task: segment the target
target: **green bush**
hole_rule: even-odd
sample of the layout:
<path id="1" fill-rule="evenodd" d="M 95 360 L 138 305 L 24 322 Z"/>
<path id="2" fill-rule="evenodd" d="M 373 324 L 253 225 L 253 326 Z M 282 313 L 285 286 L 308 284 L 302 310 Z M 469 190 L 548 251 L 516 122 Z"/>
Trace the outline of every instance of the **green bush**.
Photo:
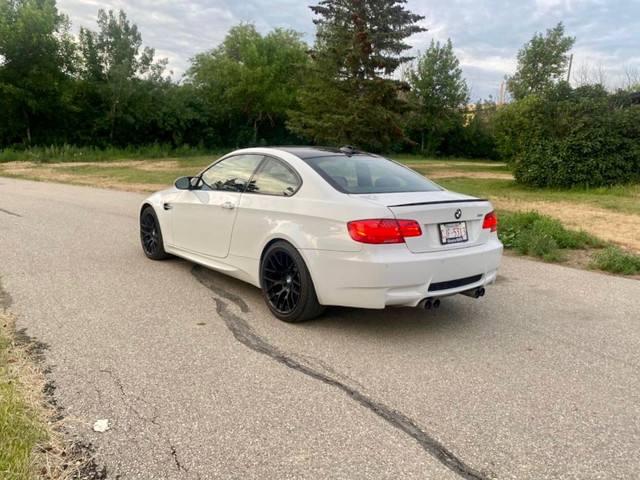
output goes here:
<path id="1" fill-rule="evenodd" d="M 542 95 L 531 95 L 513 104 L 505 106 L 494 118 L 497 148 L 500 154 L 512 167 L 515 179 L 522 184 L 538 187 L 570 188 L 575 186 L 594 187 L 629 183 L 640 180 L 640 105 L 626 106 L 620 104 L 618 96 L 610 96 L 601 86 L 589 86 L 572 89 L 567 83 L 561 83 Z"/>
<path id="2" fill-rule="evenodd" d="M 488 158 L 494 160 L 499 159 L 495 142 L 491 119 L 496 113 L 496 108 L 495 104 L 488 102 L 478 102 L 473 110 L 466 112 L 463 121 L 456 123 L 451 130 L 444 138 L 440 148 L 442 154 L 451 157 L 478 158 Z"/>
<path id="3" fill-rule="evenodd" d="M 619 247 L 610 245 L 605 249 L 593 255 L 593 262 L 588 266 L 613 273 L 627 275 L 634 275 L 640 273 L 640 255 L 635 254 L 625 253 Z"/>

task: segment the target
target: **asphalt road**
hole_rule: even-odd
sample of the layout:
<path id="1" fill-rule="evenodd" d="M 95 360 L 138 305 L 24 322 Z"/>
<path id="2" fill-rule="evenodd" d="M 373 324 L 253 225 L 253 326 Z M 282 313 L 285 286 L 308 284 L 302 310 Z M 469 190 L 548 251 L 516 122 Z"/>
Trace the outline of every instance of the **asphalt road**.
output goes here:
<path id="1" fill-rule="evenodd" d="M 141 195 L 0 178 L 0 276 L 5 300 L 29 335 L 49 346 L 44 356 L 56 386 L 55 397 L 71 420 L 70 434 L 94 445 L 98 462 L 106 467 L 110 479 L 207 479 L 211 478 L 310 479 L 638 479 L 640 463 L 640 282 L 506 256 L 498 281 L 480 301 L 461 296 L 446 299 L 439 310 L 391 309 L 382 312 L 331 307 L 321 319 L 298 325 L 283 324 L 269 314 L 257 289 L 178 259 L 161 262 L 148 261 L 139 247 L 137 216 Z M 108 418 L 111 428 L 102 434 L 93 430 L 94 421 Z"/>

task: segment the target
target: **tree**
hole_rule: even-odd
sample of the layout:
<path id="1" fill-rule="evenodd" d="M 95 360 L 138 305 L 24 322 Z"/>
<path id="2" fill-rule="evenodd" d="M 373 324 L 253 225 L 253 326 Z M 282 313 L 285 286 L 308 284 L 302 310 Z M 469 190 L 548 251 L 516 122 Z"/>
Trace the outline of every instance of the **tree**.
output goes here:
<path id="1" fill-rule="evenodd" d="M 136 25 L 129 22 L 124 11 L 120 10 L 117 18 L 111 10 L 107 13 L 103 10 L 99 10 L 97 23 L 99 28 L 98 32 L 80 28 L 80 41 L 83 60 L 82 74 L 89 87 L 86 93 L 88 104 L 84 108 L 94 108 L 98 117 L 101 111 L 106 110 L 102 119 L 97 119 L 95 127 L 99 130 L 107 130 L 110 142 L 114 142 L 117 121 L 122 118 L 139 82 L 135 82 L 147 74 L 147 80 L 159 82 L 165 81 L 162 76 L 167 63 L 166 59 L 153 63 L 155 50 L 146 46 L 141 53 L 142 37 Z M 99 98 L 91 98 L 94 94 Z"/>
<path id="2" fill-rule="evenodd" d="M 432 40 L 429 47 L 423 55 L 419 54 L 415 64 L 408 69 L 407 75 L 411 90 L 409 97 L 414 110 L 408 115 L 409 126 L 419 134 L 421 150 L 430 154 L 438 153 L 440 145 L 456 123 L 462 123 L 462 113 L 461 109 L 469 100 L 468 88 L 459 65 L 459 61 L 453 51 L 450 38 L 444 45 Z"/>
<path id="3" fill-rule="evenodd" d="M 495 141 L 495 135 L 493 127 L 493 119 L 498 111 L 497 105 L 491 100 L 483 100 L 478 102 L 471 108 L 466 108 L 462 114 L 463 118 L 461 123 L 455 122 L 452 129 L 446 136 L 441 146 L 440 154 L 447 156 L 469 158 L 499 159 Z"/>
<path id="4" fill-rule="evenodd" d="M 554 28 L 548 29 L 545 36 L 537 32 L 532 38 L 518 53 L 517 72 L 511 77 L 506 77 L 507 90 L 515 101 L 519 100 L 532 93 L 541 93 L 564 78 L 569 59 L 568 53 L 575 43 L 575 37 L 565 36 L 564 27 L 561 21 Z"/>
<path id="5" fill-rule="evenodd" d="M 55 133 L 60 123 L 59 116 L 67 105 L 68 74 L 74 70 L 74 44 L 69 33 L 69 22 L 67 17 L 58 13 L 55 0 L 0 0 L 0 132 L 4 142 L 43 143 L 56 141 Z"/>
<path id="6" fill-rule="evenodd" d="M 250 24 L 241 24 L 231 29 L 220 46 L 210 51 L 196 55 L 187 74 L 189 80 L 201 93 L 213 121 L 229 132 L 228 137 L 237 145 L 256 144 L 268 137 L 282 135 L 288 111 L 297 108 L 296 94 L 302 83 L 302 74 L 308 61 L 306 44 L 301 41 L 301 34 L 292 30 L 276 29 L 263 36 Z"/>
<path id="7" fill-rule="evenodd" d="M 317 6 L 310 7 L 315 14 L 321 17 L 313 20 L 317 27 L 316 42 L 312 53 L 313 63 L 307 75 L 307 80 L 299 96 L 301 107 L 300 111 L 292 113 L 288 126 L 294 132 L 318 142 L 342 145 L 347 144 L 378 150 L 385 150 L 393 144 L 406 141 L 406 137 L 400 126 L 400 114 L 407 108 L 402 93 L 408 90 L 408 84 L 390 77 L 398 67 L 412 58 L 401 54 L 410 48 L 404 41 L 408 36 L 425 30 L 416 23 L 423 18 L 404 9 L 405 0 L 321 0 Z"/>

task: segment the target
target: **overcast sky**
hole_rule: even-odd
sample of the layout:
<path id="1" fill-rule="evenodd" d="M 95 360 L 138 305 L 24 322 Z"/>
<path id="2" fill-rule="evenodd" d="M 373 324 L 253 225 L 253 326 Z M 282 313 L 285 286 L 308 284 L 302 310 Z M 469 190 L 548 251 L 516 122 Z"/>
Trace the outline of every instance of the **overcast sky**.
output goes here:
<path id="1" fill-rule="evenodd" d="M 568 35 L 575 36 L 573 78 L 575 82 L 587 73 L 603 76 L 610 89 L 624 84 L 625 72 L 637 73 L 640 68 L 640 0 L 445 0 L 408 0 L 406 8 L 425 17 L 421 24 L 429 30 L 407 40 L 417 51 L 426 49 L 431 39 L 444 41 L 451 38 L 455 52 L 459 59 L 473 99 L 486 98 L 490 95 L 497 99 L 504 76 L 515 73 L 517 51 L 537 32 L 542 32 L 562 21 Z M 169 58 L 169 67 L 177 80 L 189 66 L 189 59 L 198 53 L 215 47 L 223 40 L 229 28 L 242 22 L 252 22 L 262 34 L 276 27 L 291 28 L 303 33 L 306 42 L 313 44 L 315 32 L 310 4 L 317 4 L 316 0 L 108 0 L 57 0 L 59 10 L 69 16 L 76 32 L 80 26 L 95 30 L 98 9 L 124 10 L 130 21 L 138 25 L 145 45 L 156 49 L 156 58 Z"/>

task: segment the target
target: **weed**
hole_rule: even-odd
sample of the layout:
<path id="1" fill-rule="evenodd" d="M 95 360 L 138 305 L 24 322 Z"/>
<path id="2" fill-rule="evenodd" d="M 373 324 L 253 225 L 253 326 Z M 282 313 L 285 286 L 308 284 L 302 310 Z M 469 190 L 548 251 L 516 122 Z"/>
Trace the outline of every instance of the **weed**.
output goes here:
<path id="1" fill-rule="evenodd" d="M 606 271 L 613 273 L 627 275 L 635 275 L 640 273 L 640 255 L 624 252 L 617 246 L 609 245 L 604 250 L 597 252 L 593 255 L 593 262 L 589 264 L 590 268 Z"/>
<path id="2" fill-rule="evenodd" d="M 529 212 L 499 212 L 499 235 L 506 248 L 515 249 L 518 253 L 535 256 L 550 261 L 559 262 L 564 261 L 562 249 L 581 249 L 587 247 L 601 247 L 604 242 L 582 231 L 577 232 L 566 229 L 560 221 L 540 214 L 534 211 Z"/>

